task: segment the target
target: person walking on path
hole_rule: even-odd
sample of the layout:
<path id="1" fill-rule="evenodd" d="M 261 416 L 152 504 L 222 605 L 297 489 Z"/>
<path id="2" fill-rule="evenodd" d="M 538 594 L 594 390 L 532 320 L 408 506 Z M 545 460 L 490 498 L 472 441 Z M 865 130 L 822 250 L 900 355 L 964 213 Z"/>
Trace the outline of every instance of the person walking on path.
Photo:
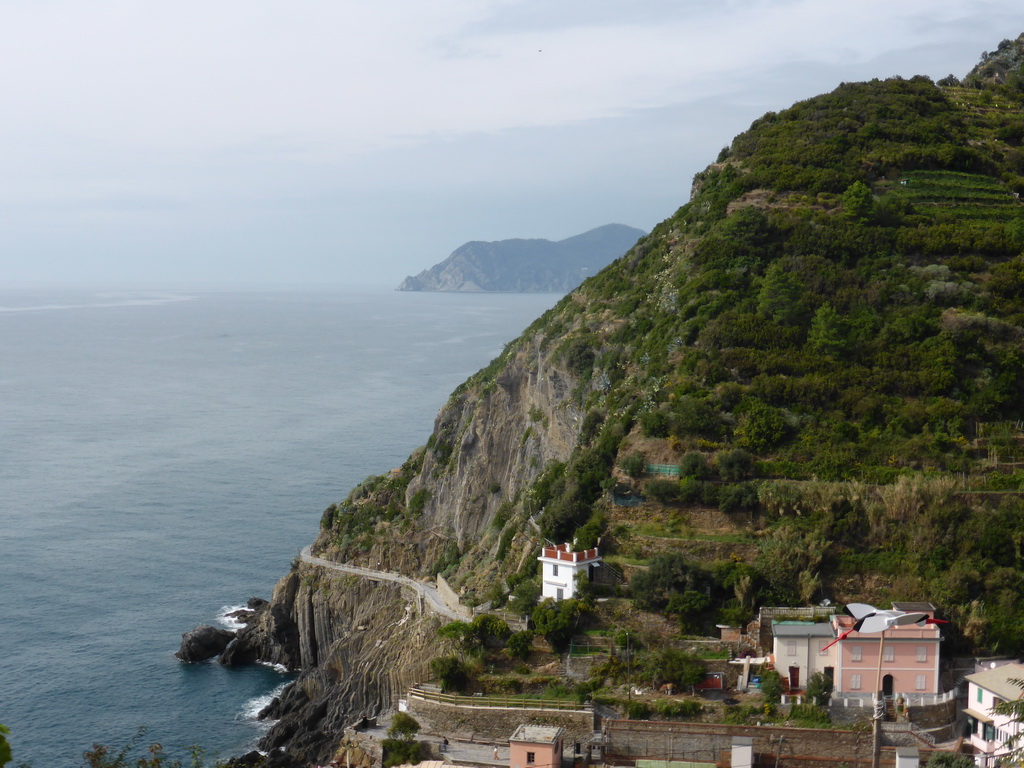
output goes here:
<path id="1" fill-rule="evenodd" d="M 493 758 L 496 762 L 499 759 L 498 754 L 498 749 L 496 745 L 493 750 Z"/>

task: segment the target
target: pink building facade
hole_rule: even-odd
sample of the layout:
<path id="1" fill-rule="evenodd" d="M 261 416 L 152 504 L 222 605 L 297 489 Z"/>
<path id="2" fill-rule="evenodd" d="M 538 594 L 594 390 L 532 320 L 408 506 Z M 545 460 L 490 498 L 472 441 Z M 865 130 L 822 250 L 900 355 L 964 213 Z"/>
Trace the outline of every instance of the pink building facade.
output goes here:
<path id="1" fill-rule="evenodd" d="M 560 768 L 562 759 L 564 731 L 561 727 L 523 724 L 519 726 L 509 741 L 510 749 L 510 768 Z"/>
<path id="2" fill-rule="evenodd" d="M 863 634 L 855 632 L 837 643 L 834 689 L 836 694 L 872 694 L 879 690 L 889 697 L 901 694 L 936 694 L 940 692 L 939 666 L 940 631 L 937 625 L 908 625 L 891 628 L 883 633 Z M 832 620 L 837 635 L 851 629 L 856 621 L 847 615 L 836 615 Z M 929 604 L 913 604 L 916 610 L 922 610 L 934 617 L 934 607 Z M 905 610 L 901 603 L 893 604 Z"/>

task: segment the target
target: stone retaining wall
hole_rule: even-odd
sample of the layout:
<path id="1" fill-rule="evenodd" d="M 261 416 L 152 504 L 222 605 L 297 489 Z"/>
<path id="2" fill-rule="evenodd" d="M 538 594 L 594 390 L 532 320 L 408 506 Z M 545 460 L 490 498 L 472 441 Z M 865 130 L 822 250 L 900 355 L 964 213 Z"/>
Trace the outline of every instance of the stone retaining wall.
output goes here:
<path id="1" fill-rule="evenodd" d="M 436 583 L 438 594 L 447 607 L 454 612 L 459 614 L 464 620 L 469 621 L 473 619 L 473 611 L 466 606 L 462 605 L 458 595 L 449 585 L 442 575 L 438 574 L 436 578 Z"/>
<path id="2" fill-rule="evenodd" d="M 505 743 L 520 724 L 559 726 L 566 730 L 565 741 L 567 745 L 575 741 L 588 741 L 593 733 L 593 714 L 589 712 L 566 712 L 509 708 L 477 708 L 437 703 L 410 696 L 408 700 L 408 710 L 421 724 L 424 731 L 454 739 Z"/>
<path id="3" fill-rule="evenodd" d="M 803 768 L 834 768 L 841 764 L 848 766 L 868 766 L 871 762 L 872 738 L 870 730 L 854 731 L 763 726 L 734 726 L 718 724 L 615 720 L 606 720 L 603 726 L 605 737 L 605 759 L 611 763 L 632 763 L 638 759 L 648 759 L 714 762 L 726 766 L 730 764 L 733 737 L 749 737 L 753 739 L 754 754 L 761 764 L 774 765 L 777 757 L 779 766 L 799 766 Z M 881 764 L 892 766 L 895 761 L 895 747 L 887 746 L 882 749 Z"/>

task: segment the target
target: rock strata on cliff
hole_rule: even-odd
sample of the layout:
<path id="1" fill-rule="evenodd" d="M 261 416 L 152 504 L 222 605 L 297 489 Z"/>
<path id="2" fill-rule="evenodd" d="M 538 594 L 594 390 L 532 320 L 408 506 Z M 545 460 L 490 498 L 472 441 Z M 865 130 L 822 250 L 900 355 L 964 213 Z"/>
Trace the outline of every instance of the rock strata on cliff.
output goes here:
<path id="1" fill-rule="evenodd" d="M 291 670 L 301 670 L 298 678 L 260 716 L 276 721 L 260 744 L 264 751 L 285 747 L 290 758 L 301 763 L 327 763 L 347 727 L 363 716 L 372 717 L 389 710 L 409 686 L 429 676 L 429 661 L 448 649 L 436 632 L 441 622 L 435 615 L 421 612 L 419 601 L 411 591 L 392 583 L 380 583 L 328 572 L 314 566 L 298 565 L 276 585 L 272 598 L 222 657 L 222 663 L 233 664 L 256 660 L 283 665 Z"/>

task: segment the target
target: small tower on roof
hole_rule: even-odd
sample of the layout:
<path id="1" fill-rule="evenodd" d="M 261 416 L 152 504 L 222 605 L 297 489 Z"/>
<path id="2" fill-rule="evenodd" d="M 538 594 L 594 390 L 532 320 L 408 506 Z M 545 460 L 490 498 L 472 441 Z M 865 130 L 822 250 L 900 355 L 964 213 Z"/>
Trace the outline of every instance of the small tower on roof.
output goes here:
<path id="1" fill-rule="evenodd" d="M 542 567 L 542 597 L 557 600 L 574 598 L 577 573 L 585 573 L 588 581 L 593 581 L 594 572 L 601 560 L 597 547 L 588 550 L 574 551 L 569 543 L 543 548 L 542 553 L 538 558 Z"/>

